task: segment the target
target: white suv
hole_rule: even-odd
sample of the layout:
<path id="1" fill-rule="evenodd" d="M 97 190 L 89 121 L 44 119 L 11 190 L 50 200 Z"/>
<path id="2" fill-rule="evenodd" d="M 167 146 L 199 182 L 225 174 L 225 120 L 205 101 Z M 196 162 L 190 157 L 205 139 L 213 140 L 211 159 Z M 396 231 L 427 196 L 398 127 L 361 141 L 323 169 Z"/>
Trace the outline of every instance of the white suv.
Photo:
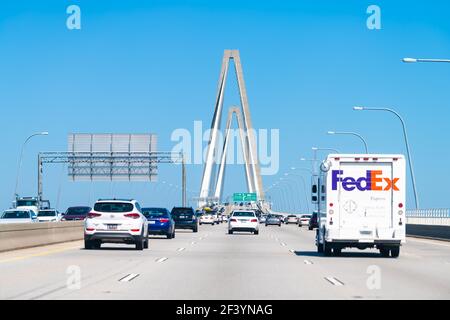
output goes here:
<path id="1" fill-rule="evenodd" d="M 228 226 L 228 233 L 231 234 L 236 231 L 251 232 L 258 236 L 259 232 L 259 221 L 254 210 L 235 210 L 231 215 L 229 219 Z"/>
<path id="2" fill-rule="evenodd" d="M 120 200 L 114 199 L 112 200 L 100 200 L 96 202 L 93 209 L 87 216 L 85 220 L 85 228 L 84 233 L 85 249 L 99 249 L 102 243 L 116 243 L 135 244 L 137 250 L 148 249 L 148 225 L 146 217 L 142 213 L 138 202 L 134 200 Z"/>

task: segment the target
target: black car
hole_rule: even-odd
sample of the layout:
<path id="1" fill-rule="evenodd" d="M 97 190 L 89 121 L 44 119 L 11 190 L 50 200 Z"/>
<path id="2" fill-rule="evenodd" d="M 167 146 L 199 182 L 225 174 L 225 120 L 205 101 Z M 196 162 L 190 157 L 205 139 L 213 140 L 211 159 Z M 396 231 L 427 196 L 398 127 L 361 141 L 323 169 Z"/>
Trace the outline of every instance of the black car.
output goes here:
<path id="1" fill-rule="evenodd" d="M 92 209 L 91 207 L 85 206 L 78 206 L 76 207 L 69 207 L 63 215 L 64 216 L 60 219 L 63 221 L 75 221 L 84 220 L 88 214 Z"/>
<path id="2" fill-rule="evenodd" d="M 318 221 L 318 213 L 314 211 L 309 221 L 308 229 L 311 230 L 313 230 L 315 228 L 319 228 Z"/>
<path id="3" fill-rule="evenodd" d="M 175 229 L 191 229 L 194 233 L 198 233 L 199 220 L 198 216 L 194 212 L 193 208 L 183 207 L 174 207 L 171 212 L 172 217 L 175 222 Z"/>

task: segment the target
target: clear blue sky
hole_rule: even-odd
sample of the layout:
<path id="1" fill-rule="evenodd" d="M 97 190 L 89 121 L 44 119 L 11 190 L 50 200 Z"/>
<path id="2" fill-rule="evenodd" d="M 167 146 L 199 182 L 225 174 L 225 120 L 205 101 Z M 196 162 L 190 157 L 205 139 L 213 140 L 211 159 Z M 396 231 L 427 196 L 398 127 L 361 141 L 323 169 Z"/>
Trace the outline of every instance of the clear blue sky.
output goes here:
<path id="1" fill-rule="evenodd" d="M 445 161 L 450 158 L 448 125 L 450 118 L 450 64 L 402 64 L 401 57 L 450 58 L 450 4 L 446 1 L 242 1 L 92 1 L 1 1 L 0 6 L 0 89 L 1 127 L 0 208 L 7 208 L 11 202 L 20 147 L 24 139 L 33 132 L 47 130 L 51 136 L 34 138 L 26 150 L 20 188 L 21 195 L 36 194 L 36 159 L 38 151 L 66 151 L 67 134 L 73 132 L 153 132 L 159 134 L 160 150 L 171 150 L 170 133 L 177 128 L 192 129 L 195 119 L 210 125 L 223 49 L 240 49 L 254 124 L 257 128 L 279 128 L 281 136 L 280 175 L 263 178 L 266 185 L 271 184 L 292 166 L 301 166 L 299 156 L 311 156 L 311 146 L 333 147 L 349 153 L 361 151 L 361 142 L 350 137 L 330 137 L 325 134 L 327 130 L 353 130 L 365 135 L 372 153 L 405 153 L 399 122 L 389 114 L 351 111 L 353 105 L 393 107 L 401 113 L 407 121 L 422 207 L 449 207 L 449 188 L 446 181 L 450 176 L 450 168 Z M 112 195 L 111 183 L 69 183 L 59 166 L 45 168 L 44 194 L 55 204 L 60 189 L 59 209 L 64 209 L 69 205 L 89 203 L 94 198 Z M 145 205 L 172 205 L 175 193 L 160 185 L 120 183 L 114 186 L 115 196 L 135 196 Z M 225 194 L 245 189 L 243 168 L 230 167 Z M 66 7 L 71 4 L 80 5 L 82 13 L 82 29 L 70 31 L 66 27 Z M 382 11 L 382 30 L 368 30 L 366 9 L 371 4 L 378 4 Z M 163 166 L 160 179 L 179 184 L 179 168 Z M 188 188 L 199 190 L 201 166 L 190 166 Z M 237 94 L 229 93 L 226 100 L 226 106 L 238 103 Z M 413 204 L 412 189 L 408 187 L 408 207 Z M 232 91 L 234 79 L 230 79 Z"/>

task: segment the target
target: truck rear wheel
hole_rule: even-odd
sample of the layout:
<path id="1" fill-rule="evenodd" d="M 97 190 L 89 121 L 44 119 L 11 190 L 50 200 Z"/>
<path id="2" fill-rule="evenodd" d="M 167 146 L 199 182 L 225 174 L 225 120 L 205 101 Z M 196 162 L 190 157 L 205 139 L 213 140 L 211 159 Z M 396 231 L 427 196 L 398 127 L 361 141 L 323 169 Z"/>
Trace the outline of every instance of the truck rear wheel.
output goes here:
<path id="1" fill-rule="evenodd" d="M 398 258 L 400 254 L 400 247 L 398 246 L 396 247 L 394 247 L 390 249 L 392 259 L 393 258 Z"/>
<path id="2" fill-rule="evenodd" d="M 380 254 L 384 257 L 389 257 L 390 251 L 388 248 L 383 247 L 378 250 L 380 250 Z"/>
<path id="3" fill-rule="evenodd" d="M 331 256 L 332 252 L 332 246 L 328 243 L 325 241 L 324 240 L 323 249 L 324 255 L 328 257 L 329 256 Z"/>

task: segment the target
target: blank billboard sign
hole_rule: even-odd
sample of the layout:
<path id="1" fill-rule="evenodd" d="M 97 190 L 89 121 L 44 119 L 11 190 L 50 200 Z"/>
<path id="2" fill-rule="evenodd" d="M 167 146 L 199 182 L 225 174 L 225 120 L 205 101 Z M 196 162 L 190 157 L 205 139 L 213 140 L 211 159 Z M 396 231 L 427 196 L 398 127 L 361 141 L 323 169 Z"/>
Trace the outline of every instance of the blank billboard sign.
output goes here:
<path id="1" fill-rule="evenodd" d="M 157 136 L 153 134 L 97 134 L 73 133 L 68 135 L 68 147 L 69 159 L 68 172 L 69 178 L 73 181 L 156 181 L 157 173 Z"/>

